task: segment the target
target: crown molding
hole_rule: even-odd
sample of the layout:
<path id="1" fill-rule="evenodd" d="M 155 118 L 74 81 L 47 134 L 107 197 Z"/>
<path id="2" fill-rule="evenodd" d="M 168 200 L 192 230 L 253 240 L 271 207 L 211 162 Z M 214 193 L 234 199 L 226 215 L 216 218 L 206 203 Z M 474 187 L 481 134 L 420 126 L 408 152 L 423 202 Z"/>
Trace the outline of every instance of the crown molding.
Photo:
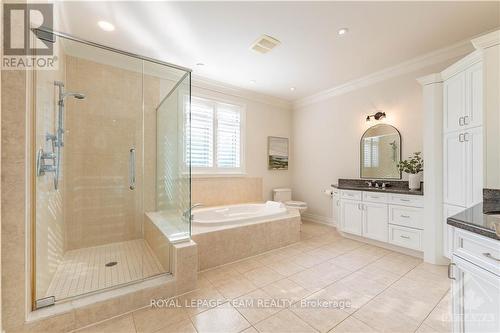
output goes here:
<path id="1" fill-rule="evenodd" d="M 442 83 L 443 81 L 443 79 L 441 73 L 434 73 L 429 75 L 428 75 L 418 78 L 417 77 L 417 81 L 423 86 L 438 83 Z"/>
<path id="2" fill-rule="evenodd" d="M 301 99 L 294 101 L 293 107 L 298 108 L 323 101 L 331 98 L 340 95 L 395 77 L 403 75 L 430 66 L 461 56 L 473 50 L 470 40 L 465 40 L 452 45 L 420 56 L 391 67 L 386 68 L 368 75 L 345 83 Z"/>
<path id="3" fill-rule="evenodd" d="M 479 50 L 484 49 L 500 44 L 500 30 L 496 30 L 496 31 L 491 32 L 473 39 L 471 41 L 475 48 Z"/>
<path id="4" fill-rule="evenodd" d="M 197 75 L 192 75 L 192 86 L 202 89 L 231 96 L 265 104 L 283 109 L 290 110 L 292 109 L 292 102 L 268 95 L 245 89 Z"/>
<path id="5" fill-rule="evenodd" d="M 481 61 L 482 59 L 482 50 L 476 50 L 458 61 L 442 71 L 441 75 L 444 81 L 456 74 Z"/>

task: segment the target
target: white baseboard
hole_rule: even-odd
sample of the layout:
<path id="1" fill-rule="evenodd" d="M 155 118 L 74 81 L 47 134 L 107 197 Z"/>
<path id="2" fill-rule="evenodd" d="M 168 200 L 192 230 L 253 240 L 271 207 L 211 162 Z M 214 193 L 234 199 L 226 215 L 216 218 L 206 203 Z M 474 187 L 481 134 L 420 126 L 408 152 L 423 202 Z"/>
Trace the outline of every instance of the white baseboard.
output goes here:
<path id="1" fill-rule="evenodd" d="M 384 248 L 392 251 L 399 252 L 404 254 L 422 259 L 423 257 L 423 252 L 405 248 L 389 243 L 379 241 L 370 239 L 363 237 L 347 233 L 341 232 L 340 233 L 343 237 L 347 238 L 366 243 L 372 245 Z"/>
<path id="2" fill-rule="evenodd" d="M 303 213 L 301 217 L 305 220 L 311 221 L 317 223 L 324 224 L 332 226 L 335 226 L 336 224 L 333 218 L 323 216 L 314 214 L 307 213 Z"/>

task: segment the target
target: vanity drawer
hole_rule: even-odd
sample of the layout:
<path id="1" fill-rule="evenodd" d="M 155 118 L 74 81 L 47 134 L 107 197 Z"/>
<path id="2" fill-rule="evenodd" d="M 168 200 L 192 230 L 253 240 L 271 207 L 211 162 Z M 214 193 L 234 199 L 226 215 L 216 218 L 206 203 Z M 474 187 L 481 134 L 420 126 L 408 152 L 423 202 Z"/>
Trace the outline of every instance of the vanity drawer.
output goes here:
<path id="1" fill-rule="evenodd" d="M 389 198 L 388 202 L 391 204 L 395 204 L 408 206 L 417 207 L 423 207 L 423 196 L 416 195 L 396 194 L 389 194 Z"/>
<path id="2" fill-rule="evenodd" d="M 361 191 L 347 190 L 341 190 L 341 197 L 342 199 L 357 200 L 362 200 L 362 193 Z"/>
<path id="3" fill-rule="evenodd" d="M 453 250 L 453 254 L 463 258 L 473 263 L 478 266 L 498 275 L 500 275 L 500 241 L 491 239 L 480 235 L 457 228 L 455 228 L 454 233 Z"/>
<path id="4" fill-rule="evenodd" d="M 389 205 L 389 223 L 401 226 L 411 227 L 412 228 L 423 229 L 423 208 L 408 207 L 396 205 Z"/>
<path id="5" fill-rule="evenodd" d="M 408 248 L 420 251 L 422 247 L 422 231 L 420 230 L 404 227 L 403 226 L 389 225 L 389 243 Z"/>
<path id="6" fill-rule="evenodd" d="M 386 203 L 387 201 L 387 195 L 386 193 L 372 192 L 362 192 L 363 194 L 363 201 L 369 202 L 382 203 Z"/>

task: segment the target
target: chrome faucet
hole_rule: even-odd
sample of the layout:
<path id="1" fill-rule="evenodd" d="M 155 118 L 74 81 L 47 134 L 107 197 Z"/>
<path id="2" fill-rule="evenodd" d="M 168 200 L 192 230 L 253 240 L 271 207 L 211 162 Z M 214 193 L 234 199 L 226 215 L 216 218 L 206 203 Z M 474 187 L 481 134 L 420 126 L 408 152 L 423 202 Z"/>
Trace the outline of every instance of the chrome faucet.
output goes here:
<path id="1" fill-rule="evenodd" d="M 194 203 L 190 208 L 186 209 L 183 213 L 183 217 L 186 219 L 190 218 L 192 216 L 191 212 L 194 208 L 198 207 L 202 207 L 204 205 L 201 203 Z"/>

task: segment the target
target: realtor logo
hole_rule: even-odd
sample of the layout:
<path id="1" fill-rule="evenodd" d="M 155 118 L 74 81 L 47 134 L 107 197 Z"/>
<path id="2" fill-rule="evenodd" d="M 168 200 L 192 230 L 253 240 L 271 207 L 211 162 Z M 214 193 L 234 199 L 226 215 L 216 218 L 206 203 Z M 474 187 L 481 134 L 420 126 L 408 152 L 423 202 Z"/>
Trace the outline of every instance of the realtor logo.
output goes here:
<path id="1" fill-rule="evenodd" d="M 43 69 L 55 69 L 55 64 L 57 57 L 53 56 L 54 52 L 54 45 L 51 33 L 47 33 L 37 29 L 42 27 L 47 30 L 51 31 L 53 27 L 53 4 L 47 3 L 11 3 L 3 5 L 3 42 L 2 69 L 24 69 L 28 68 Z M 39 38 L 44 34 L 44 38 Z"/>

